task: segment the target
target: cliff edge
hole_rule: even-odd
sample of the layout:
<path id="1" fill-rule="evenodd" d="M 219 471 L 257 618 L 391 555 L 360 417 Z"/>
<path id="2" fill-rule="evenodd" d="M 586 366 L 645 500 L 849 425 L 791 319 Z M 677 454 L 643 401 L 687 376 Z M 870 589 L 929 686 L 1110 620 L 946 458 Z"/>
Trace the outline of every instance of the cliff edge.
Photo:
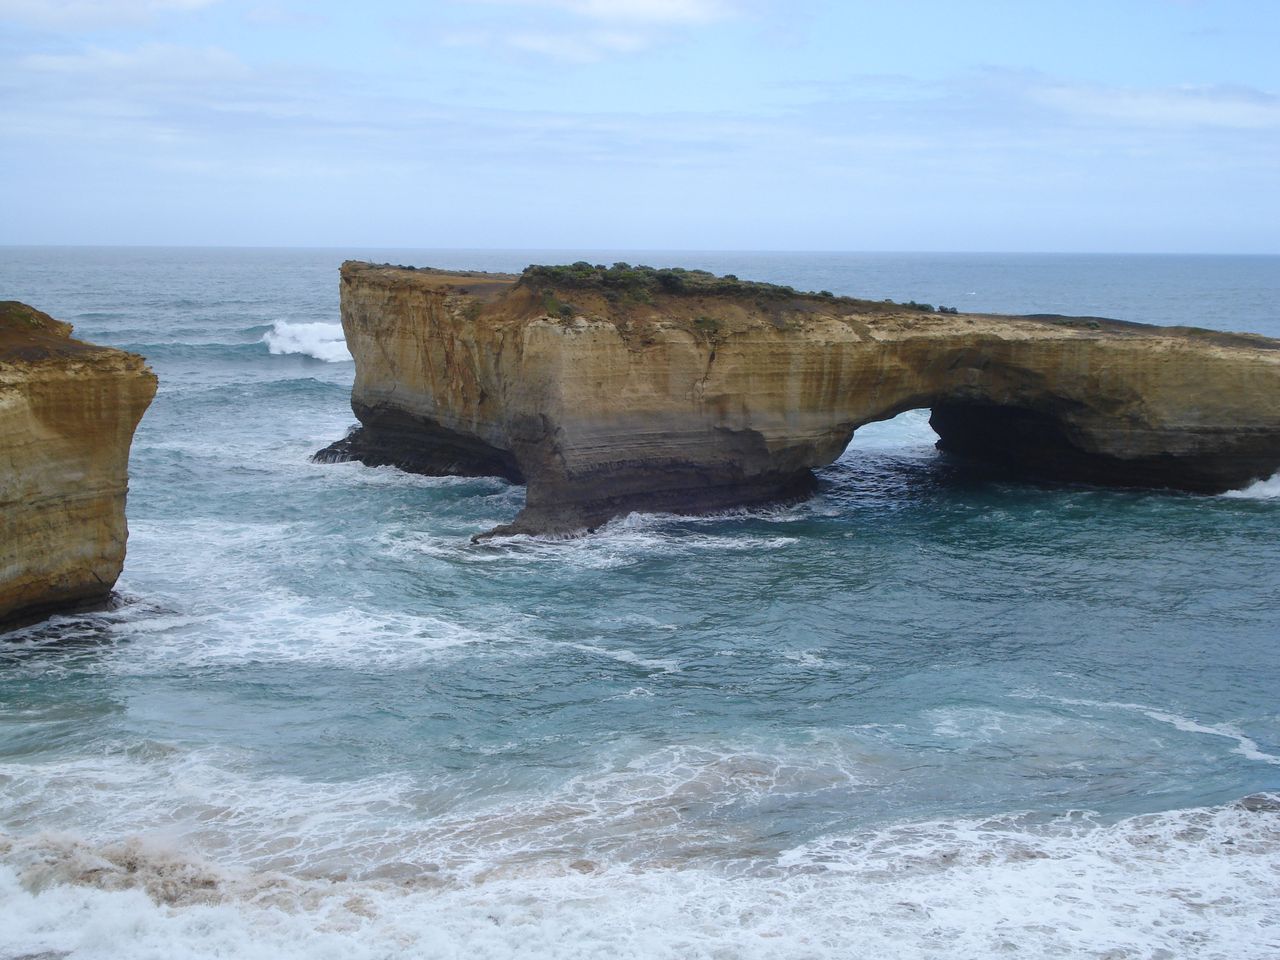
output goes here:
<path id="1" fill-rule="evenodd" d="M 943 450 L 1046 478 L 1218 493 L 1280 470 L 1280 342 L 1254 335 L 1151 326 L 1096 318 L 963 314 L 926 305 L 857 300 L 675 269 L 591 266 L 531 267 L 519 275 L 437 271 L 348 262 L 341 269 L 342 322 L 357 369 L 351 404 L 362 428 L 317 455 L 318 460 L 354 459 L 435 474 L 496 475 L 527 484 L 526 506 L 516 520 L 492 533 L 552 533 L 587 529 L 632 510 L 700 512 L 794 496 L 811 489 L 811 469 L 835 461 L 861 425 L 927 406 Z"/>
<path id="2" fill-rule="evenodd" d="M 17 301 L 0 301 L 0 630 L 30 622 L 57 611 L 82 607 L 106 600 L 123 566 L 127 533 L 125 514 L 128 458 L 133 432 L 156 392 L 157 381 L 142 357 L 72 339 L 72 327 Z"/>

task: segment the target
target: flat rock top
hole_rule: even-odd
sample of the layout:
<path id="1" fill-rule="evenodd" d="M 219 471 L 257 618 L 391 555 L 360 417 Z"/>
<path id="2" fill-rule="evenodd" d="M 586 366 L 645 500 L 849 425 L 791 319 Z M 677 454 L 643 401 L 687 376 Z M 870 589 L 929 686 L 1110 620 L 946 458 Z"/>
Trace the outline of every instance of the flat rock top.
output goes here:
<path id="1" fill-rule="evenodd" d="M 445 270 L 386 264 L 375 264 L 358 261 L 345 261 L 340 272 L 344 281 L 356 278 L 389 286 L 447 292 L 456 295 L 473 297 L 485 302 L 497 299 L 509 292 L 520 279 L 520 275 L 477 271 Z"/>
<path id="2" fill-rule="evenodd" d="M 92 362 L 120 366 L 143 368 L 146 364 L 142 357 L 127 352 L 88 343 L 71 337 L 73 327 L 19 301 L 0 301 L 0 365 L 18 367 L 61 361 Z"/>
<path id="3" fill-rule="evenodd" d="M 482 306 L 473 319 L 483 325 L 543 321 L 567 323 L 612 323 L 627 340 L 654 327 L 677 327 L 710 339 L 762 325 L 803 336 L 815 321 L 835 321 L 853 328 L 864 340 L 883 341 L 964 335 L 1019 340 L 1146 340 L 1167 348 L 1220 352 L 1274 353 L 1280 363 L 1280 341 L 1255 334 L 1233 333 L 1188 327 L 1167 327 L 1096 317 L 1076 317 L 1051 314 L 1014 315 L 962 313 L 925 304 L 904 304 L 798 291 L 793 288 L 680 269 L 599 265 L 529 266 L 521 275 L 422 268 L 348 261 L 342 265 L 342 279 L 397 289 L 418 289 L 476 301 Z"/>

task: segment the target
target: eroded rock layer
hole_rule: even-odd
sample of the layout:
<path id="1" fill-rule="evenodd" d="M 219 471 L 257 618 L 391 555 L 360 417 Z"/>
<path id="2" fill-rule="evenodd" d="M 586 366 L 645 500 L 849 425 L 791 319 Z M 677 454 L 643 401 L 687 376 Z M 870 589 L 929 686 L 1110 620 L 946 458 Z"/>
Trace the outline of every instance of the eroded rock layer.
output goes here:
<path id="1" fill-rule="evenodd" d="M 125 506 L 129 450 L 134 430 L 156 391 L 156 378 L 139 356 L 71 339 L 71 327 L 19 302 L 0 302 L 0 629 L 32 621 L 59 610 L 78 608 L 107 599 L 124 562 L 127 532 Z"/>
<path id="2" fill-rule="evenodd" d="M 802 494 L 812 485 L 811 469 L 838 458 L 859 426 L 927 406 L 943 449 L 1050 478 L 1216 492 L 1265 477 L 1280 469 L 1280 341 L 1249 335 L 1054 316 L 1018 317 L 940 312 L 925 307 L 839 298 L 679 271 L 530 268 L 523 276 L 417 270 L 348 262 L 341 273 L 342 322 L 358 370 L 351 404 L 363 428 L 319 455 L 393 464 L 427 473 L 497 475 L 528 483 L 526 507 L 514 523 L 494 533 L 548 533 L 588 528 L 631 510 L 699 512 Z"/>

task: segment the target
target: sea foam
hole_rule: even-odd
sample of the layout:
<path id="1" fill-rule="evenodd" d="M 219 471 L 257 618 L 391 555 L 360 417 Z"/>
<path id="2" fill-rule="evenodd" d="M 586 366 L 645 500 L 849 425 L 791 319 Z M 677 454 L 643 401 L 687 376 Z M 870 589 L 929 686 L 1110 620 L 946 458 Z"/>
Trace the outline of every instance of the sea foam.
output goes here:
<path id="1" fill-rule="evenodd" d="M 74 960 L 121 956 L 162 957 L 507 958 L 825 958 L 829 957 L 982 958 L 1001 956 L 1263 960 L 1280 952 L 1272 899 L 1280 829 L 1277 813 L 1235 804 L 1133 818 L 1106 826 L 1079 814 L 1045 820 L 1025 815 L 900 824 L 796 847 L 749 874 L 678 864 L 636 869 L 589 861 L 535 865 L 446 884 L 427 874 L 418 879 L 358 880 L 227 869 L 165 849 L 127 842 L 96 846 L 65 837 L 0 838 L 0 899 L 7 905 L 0 954 L 64 953 Z"/>
<path id="2" fill-rule="evenodd" d="M 1280 499 L 1280 471 L 1269 478 L 1257 481 L 1243 488 L 1226 492 L 1223 496 L 1227 498 L 1248 499 L 1260 499 L 1265 500 Z"/>
<path id="3" fill-rule="evenodd" d="M 261 338 L 272 355 L 301 354 L 328 362 L 349 362 L 353 359 L 346 344 L 341 324 L 320 322 L 302 323 L 290 323 L 278 321 Z"/>

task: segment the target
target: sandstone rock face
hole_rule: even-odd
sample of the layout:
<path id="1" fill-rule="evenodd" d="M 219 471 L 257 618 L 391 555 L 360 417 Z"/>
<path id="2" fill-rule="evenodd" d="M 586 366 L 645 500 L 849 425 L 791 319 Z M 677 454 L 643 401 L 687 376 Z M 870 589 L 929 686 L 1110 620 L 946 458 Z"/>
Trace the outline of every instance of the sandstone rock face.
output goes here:
<path id="1" fill-rule="evenodd" d="M 0 629 L 33 621 L 55 611 L 86 606 L 106 599 L 122 568 L 127 534 L 125 511 L 129 449 L 134 430 L 155 393 L 157 381 L 141 357 L 71 339 L 71 327 L 23 304 L 0 301 Z"/>
<path id="2" fill-rule="evenodd" d="M 724 281 L 618 290 L 536 275 L 461 274 L 347 263 L 341 268 L 342 321 L 358 370 L 351 403 L 363 429 L 319 454 L 322 459 L 354 458 L 431 473 L 498 475 L 528 483 L 526 507 L 515 522 L 494 533 L 573 531 L 633 510 L 697 512 L 797 495 L 812 484 L 811 469 L 836 460 L 860 425 L 928 406 L 942 449 L 1048 478 L 1217 492 L 1280 470 L 1280 342 L 1257 336 L 1079 318 L 956 314 Z"/>

